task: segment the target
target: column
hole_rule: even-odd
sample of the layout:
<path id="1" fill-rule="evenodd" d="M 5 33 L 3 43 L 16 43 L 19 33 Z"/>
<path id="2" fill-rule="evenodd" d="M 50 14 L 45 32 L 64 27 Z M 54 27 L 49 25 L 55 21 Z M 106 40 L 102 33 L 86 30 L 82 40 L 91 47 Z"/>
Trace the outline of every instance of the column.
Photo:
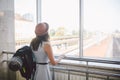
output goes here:
<path id="1" fill-rule="evenodd" d="M 3 51 L 15 51 L 15 40 L 14 31 L 15 33 L 14 28 L 14 0 L 0 0 L 0 53 Z"/>

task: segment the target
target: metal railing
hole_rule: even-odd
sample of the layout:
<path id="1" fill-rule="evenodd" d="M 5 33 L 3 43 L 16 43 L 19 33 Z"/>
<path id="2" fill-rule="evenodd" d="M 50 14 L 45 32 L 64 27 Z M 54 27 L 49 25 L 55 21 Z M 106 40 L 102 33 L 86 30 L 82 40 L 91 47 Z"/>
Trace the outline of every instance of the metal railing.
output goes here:
<path id="1" fill-rule="evenodd" d="M 84 80 L 90 80 L 89 78 L 92 76 L 89 74 L 100 75 L 105 76 L 105 78 L 101 80 L 114 80 L 114 79 L 109 78 L 112 77 L 118 78 L 116 79 L 115 80 L 120 80 L 120 73 L 120 69 L 116 71 L 119 72 L 119 73 L 112 73 L 111 71 L 111 73 L 103 71 L 104 72 L 97 71 L 93 70 L 95 71 L 89 69 L 89 62 L 102 63 L 109 64 L 120 65 L 120 61 L 119 60 L 109 59 L 102 59 L 88 58 L 78 58 L 74 57 L 76 58 L 72 57 L 66 57 L 63 59 L 67 60 L 78 61 L 85 61 L 86 63 L 85 70 L 81 69 L 72 68 L 55 66 L 50 66 L 52 73 L 52 80 L 55 80 L 56 69 L 58 72 L 63 71 L 64 73 L 67 72 L 66 75 L 67 73 L 67 80 L 72 80 L 71 78 L 71 74 L 72 76 L 73 72 L 77 72 L 77 74 L 81 73 L 85 73 L 85 75 L 83 76 L 85 76 Z M 2 61 L 2 63 L 7 62 L 8 62 L 8 57 L 10 53 L 11 55 L 15 53 L 13 52 L 9 52 L 3 51 L 1 55 L 0 55 L 1 57 L 4 53 L 5 54 L 7 55 L 7 59 Z M 58 56 L 54 57 L 57 58 L 57 57 Z M 94 80 L 94 79 L 90 79 L 92 80 Z M 83 79 L 78 79 L 81 80 Z M 80 76 L 79 74 L 78 76 Z"/>
<path id="2" fill-rule="evenodd" d="M 105 78 L 100 80 L 120 80 L 120 76 L 120 70 L 117 70 L 117 72 L 119 72 L 119 73 L 113 73 L 111 71 L 111 73 L 103 71 L 89 70 L 89 62 L 101 63 L 110 64 L 120 65 L 120 60 L 110 59 L 102 59 L 88 58 L 78 58 L 74 57 L 76 58 L 70 57 L 65 57 L 64 59 L 68 60 L 81 61 L 85 61 L 86 63 L 86 68 L 85 66 L 86 69 L 85 70 L 81 69 L 70 68 L 60 67 L 55 66 L 51 67 L 52 73 L 52 80 L 55 80 L 55 70 L 60 71 L 67 71 L 68 72 L 67 75 L 68 75 L 67 78 L 68 76 L 67 80 L 71 80 L 70 74 L 71 75 L 73 74 L 70 72 L 84 73 L 85 73 L 84 77 L 85 76 L 84 80 L 98 80 L 96 79 L 91 79 L 88 77 L 92 77 L 88 75 L 91 74 L 105 76 Z M 110 77 L 116 77 L 114 79 L 110 79 Z M 78 80 L 82 80 L 84 79 L 80 79 Z"/>
<path id="3" fill-rule="evenodd" d="M 16 80 L 16 72 L 14 72 L 10 70 L 9 71 L 8 64 L 10 57 L 8 56 L 12 55 L 11 56 L 15 53 L 14 52 L 10 52 L 2 51 L 2 53 L 0 55 L 0 80 Z"/>
<path id="4" fill-rule="evenodd" d="M 1 55 L 0 53 L 0 58 L 3 57 L 4 54 L 6 54 L 6 59 L 4 59 L 0 60 L 0 62 L 1 64 L 5 62 L 7 62 L 8 64 L 9 60 L 9 55 L 13 55 L 15 52 L 2 51 Z"/>

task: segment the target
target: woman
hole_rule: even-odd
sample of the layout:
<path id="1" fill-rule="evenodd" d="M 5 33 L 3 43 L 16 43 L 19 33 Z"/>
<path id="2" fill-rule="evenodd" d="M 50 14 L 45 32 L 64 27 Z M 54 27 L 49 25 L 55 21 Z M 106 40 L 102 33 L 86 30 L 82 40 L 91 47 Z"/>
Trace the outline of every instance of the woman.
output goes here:
<path id="1" fill-rule="evenodd" d="M 56 59 L 55 61 L 53 54 L 51 45 L 49 41 L 49 36 L 48 32 L 49 26 L 47 23 L 43 22 L 44 23 L 40 23 L 36 25 L 35 31 L 36 37 L 32 40 L 31 45 L 32 50 L 35 55 L 36 61 L 36 71 L 34 76 L 34 80 L 51 80 L 51 77 L 48 62 L 49 64 L 49 60 L 52 65 L 54 65 L 58 64 L 58 63 L 63 57 L 64 56 L 60 56 L 57 61 Z"/>

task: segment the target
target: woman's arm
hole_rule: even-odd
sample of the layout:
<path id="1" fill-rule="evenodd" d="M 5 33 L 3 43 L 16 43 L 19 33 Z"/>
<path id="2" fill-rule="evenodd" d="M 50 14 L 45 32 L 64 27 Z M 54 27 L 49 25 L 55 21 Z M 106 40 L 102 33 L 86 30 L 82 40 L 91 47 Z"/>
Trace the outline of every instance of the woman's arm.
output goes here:
<path id="1" fill-rule="evenodd" d="M 44 49 L 47 54 L 51 64 L 54 65 L 58 64 L 59 61 L 60 63 L 60 60 L 64 57 L 60 56 L 57 61 L 56 59 L 55 61 L 53 54 L 52 48 L 50 44 L 45 44 L 44 47 Z"/>

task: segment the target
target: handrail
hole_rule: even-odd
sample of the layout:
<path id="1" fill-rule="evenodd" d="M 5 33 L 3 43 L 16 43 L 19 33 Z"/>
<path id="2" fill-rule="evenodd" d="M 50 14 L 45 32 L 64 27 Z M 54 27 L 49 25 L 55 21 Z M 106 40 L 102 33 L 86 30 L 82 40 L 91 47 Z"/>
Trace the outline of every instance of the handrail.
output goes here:
<path id="1" fill-rule="evenodd" d="M 15 52 L 3 51 L 2 52 L 0 55 L 1 58 L 3 54 L 7 54 L 7 59 L 0 60 L 0 63 L 6 62 L 10 61 L 8 59 L 8 54 L 14 54 Z"/>
<path id="2" fill-rule="evenodd" d="M 89 75 L 89 74 L 93 74 L 102 75 L 107 77 L 107 80 L 109 80 L 110 77 L 115 77 L 120 78 L 120 74 L 118 73 L 112 73 L 97 71 L 93 71 L 89 69 L 88 63 L 91 62 L 104 63 L 109 64 L 113 64 L 120 65 L 120 60 L 111 59 L 107 59 L 99 58 L 98 59 L 94 58 L 89 58 L 85 57 L 81 58 L 75 57 L 65 57 L 64 59 L 68 60 L 81 61 L 85 61 L 86 63 L 86 70 L 82 70 L 81 68 L 81 70 L 77 69 L 73 68 L 75 69 L 71 68 L 67 68 L 57 67 L 52 67 L 53 71 L 54 74 L 54 68 L 55 69 L 59 70 L 72 71 L 86 73 L 86 80 L 90 80 L 88 79 Z M 70 77 L 70 73 L 68 74 L 69 76 L 68 80 L 71 80 L 69 79 Z M 53 76 L 53 80 L 54 80 L 54 75 Z M 56 58 L 59 56 L 55 56 Z"/>
<path id="3" fill-rule="evenodd" d="M 3 60 L 1 63 L 1 64 L 5 62 L 7 62 L 8 64 L 9 60 Z"/>
<path id="4" fill-rule="evenodd" d="M 86 57 L 79 58 L 77 57 L 66 57 L 63 59 L 69 60 L 80 61 L 93 62 L 104 63 L 111 64 L 115 64 L 120 65 L 120 60 L 117 60 L 113 58 L 109 59 L 103 58 L 92 58 L 88 57 L 90 58 Z M 0 55 L 1 56 L 3 54 L 14 54 L 16 52 L 3 51 L 2 52 Z M 55 56 L 56 59 L 58 56 Z"/>
<path id="5" fill-rule="evenodd" d="M 10 54 L 14 54 L 15 52 L 6 51 L 2 51 L 2 54 L 6 54 L 4 53 Z"/>
<path id="6" fill-rule="evenodd" d="M 81 58 L 75 57 L 66 57 L 63 59 L 69 60 L 80 61 L 93 62 L 101 63 L 112 64 L 120 65 L 120 60 L 112 59 L 113 58 L 109 59 L 97 58 L 98 59 L 94 58 L 90 58 L 86 57 Z M 57 58 L 59 56 L 54 56 Z"/>
<path id="7" fill-rule="evenodd" d="M 0 55 L 1 56 L 4 54 L 14 54 L 15 52 L 3 51 L 2 52 Z"/>
<path id="8" fill-rule="evenodd" d="M 113 73 L 111 73 L 105 72 L 107 73 L 103 72 L 98 71 L 100 72 L 97 71 L 89 70 L 76 69 L 70 68 L 58 67 L 53 66 L 55 67 L 50 67 L 51 69 L 62 70 L 67 71 L 80 72 L 84 73 L 93 74 L 101 75 L 105 76 L 118 77 L 120 78 L 120 74 L 119 74 L 115 73 L 117 74 Z"/>

